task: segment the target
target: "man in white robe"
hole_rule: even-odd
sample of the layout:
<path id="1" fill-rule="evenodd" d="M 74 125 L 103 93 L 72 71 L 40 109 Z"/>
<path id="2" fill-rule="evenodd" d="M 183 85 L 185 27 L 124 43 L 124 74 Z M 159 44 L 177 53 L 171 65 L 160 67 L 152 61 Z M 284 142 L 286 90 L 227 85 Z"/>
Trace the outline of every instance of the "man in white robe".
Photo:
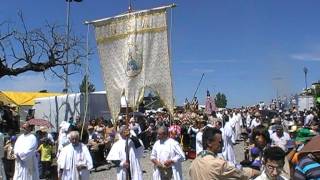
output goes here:
<path id="1" fill-rule="evenodd" d="M 223 126 L 223 123 L 221 119 L 217 119 L 215 123 L 213 128 L 219 129 L 221 132 L 222 134 L 224 130 Z M 221 152 L 218 153 L 217 156 L 222 159 L 224 159 L 222 152 L 222 149 Z"/>
<path id="2" fill-rule="evenodd" d="M 203 149 L 202 145 L 202 141 L 203 127 L 196 135 L 196 154 L 198 155 Z"/>
<path id="3" fill-rule="evenodd" d="M 218 117 L 216 118 L 222 119 L 223 117 L 223 115 L 219 110 L 216 115 Z"/>
<path id="4" fill-rule="evenodd" d="M 235 113 L 235 121 L 236 119 L 235 126 L 235 138 L 236 140 L 240 140 L 241 138 L 241 129 L 242 121 L 242 117 L 239 111 L 237 110 Z"/>
<path id="5" fill-rule="evenodd" d="M 231 114 L 230 112 L 229 119 L 229 123 L 232 129 L 234 135 L 232 137 L 232 142 L 236 142 L 236 136 L 235 131 L 237 122 L 237 118 L 235 113 L 233 111 Z"/>
<path id="6" fill-rule="evenodd" d="M 144 148 L 141 142 L 142 141 L 139 141 L 141 146 L 138 145 L 140 144 L 135 144 L 129 137 L 128 142 L 128 146 L 126 140 L 129 135 L 129 131 L 126 126 L 121 126 L 119 130 L 120 137 L 118 141 L 114 143 L 107 157 L 107 160 L 115 163 L 117 167 L 117 180 L 126 180 L 127 176 L 128 168 L 130 168 L 131 178 L 131 180 L 142 180 L 143 176 L 139 161 L 139 160 L 143 155 Z M 129 154 L 129 163 L 127 159 L 126 148 L 127 146 L 129 150 L 128 152 Z"/>
<path id="7" fill-rule="evenodd" d="M 14 153 L 16 157 L 15 164 L 15 170 L 13 178 L 13 180 L 39 180 L 38 161 L 36 157 L 37 145 L 37 140 L 35 136 L 36 135 L 31 134 L 31 128 L 29 124 L 25 122 L 22 127 L 21 131 L 24 133 L 18 137 L 14 146 Z"/>
<path id="8" fill-rule="evenodd" d="M 65 122 L 67 121 L 62 121 L 60 125 L 59 126 L 58 144 L 58 151 L 56 155 L 58 157 L 60 153 L 63 148 L 64 147 L 70 143 L 69 140 L 68 136 L 67 135 L 70 124 L 71 123 Z"/>
<path id="9" fill-rule="evenodd" d="M 62 180 L 89 180 L 89 174 L 90 174 L 89 170 L 93 168 L 92 158 L 88 149 L 87 146 L 79 142 L 79 132 L 77 131 L 71 131 L 69 134 L 69 138 L 71 143 L 64 147 L 61 151 L 57 161 L 58 165 L 58 174 L 61 179 Z"/>
<path id="10" fill-rule="evenodd" d="M 153 147 L 150 158 L 154 166 L 153 180 L 165 180 L 173 178 L 175 180 L 183 180 L 181 162 L 185 160 L 185 156 L 178 142 L 173 139 L 169 138 L 168 137 L 168 128 L 164 126 L 160 126 L 157 132 L 159 140 L 156 141 Z"/>
<path id="11" fill-rule="evenodd" d="M 233 145 L 235 142 L 234 137 L 235 135 L 232 127 L 231 126 L 231 122 L 227 120 L 227 118 L 226 117 L 226 121 L 223 128 L 221 128 L 222 133 L 222 137 L 224 145 L 222 151 L 222 155 L 225 160 L 230 162 L 231 163 L 235 165 L 236 163 L 236 159 L 234 150 Z"/>
<path id="12" fill-rule="evenodd" d="M 247 112 L 246 117 L 246 128 L 249 128 L 251 125 L 251 121 L 252 121 L 250 112 Z"/>
<path id="13" fill-rule="evenodd" d="M 197 156 L 203 149 L 202 144 L 202 137 L 203 131 L 206 125 L 206 122 L 204 121 L 200 121 L 199 126 L 199 131 L 196 135 L 196 152 Z"/>

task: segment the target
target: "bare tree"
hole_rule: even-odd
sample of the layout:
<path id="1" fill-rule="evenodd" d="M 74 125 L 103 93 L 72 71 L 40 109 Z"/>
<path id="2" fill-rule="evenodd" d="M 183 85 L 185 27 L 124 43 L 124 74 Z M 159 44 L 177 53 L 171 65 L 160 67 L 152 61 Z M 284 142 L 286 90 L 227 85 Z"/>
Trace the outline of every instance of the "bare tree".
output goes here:
<path id="1" fill-rule="evenodd" d="M 66 65 L 72 68 L 69 75 L 76 73 L 78 71 L 81 64 L 81 60 L 86 57 L 87 54 L 85 48 L 85 44 L 82 38 L 80 38 L 75 35 L 70 35 L 69 40 L 69 44 L 67 47 L 67 38 L 65 32 L 65 27 L 54 24 L 47 23 L 43 28 L 38 28 L 29 30 L 27 27 L 23 17 L 21 13 L 18 14 L 21 22 L 22 28 L 15 27 L 12 23 L 4 22 L 0 24 L 0 78 L 7 76 L 16 76 L 28 71 L 39 72 L 45 72 L 50 71 L 58 77 L 63 79 L 65 78 L 64 74 Z M 66 61 L 66 56 L 68 50 L 69 62 Z"/>

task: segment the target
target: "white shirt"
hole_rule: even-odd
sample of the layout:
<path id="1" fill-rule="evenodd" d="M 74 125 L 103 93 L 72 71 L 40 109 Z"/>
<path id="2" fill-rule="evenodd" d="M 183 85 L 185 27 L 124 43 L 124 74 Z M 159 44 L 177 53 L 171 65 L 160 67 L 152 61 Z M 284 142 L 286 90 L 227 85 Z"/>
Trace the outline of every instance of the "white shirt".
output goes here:
<path id="1" fill-rule="evenodd" d="M 264 170 L 261 174 L 262 175 L 260 175 L 253 180 L 270 180 L 266 174 Z M 288 179 L 282 176 L 278 176 L 277 179 L 278 180 L 286 180 Z"/>
<path id="2" fill-rule="evenodd" d="M 195 134 L 198 133 L 199 129 L 195 128 L 190 126 L 188 130 L 188 134 L 192 134 L 193 131 Z"/>
<path id="3" fill-rule="evenodd" d="M 287 146 L 286 146 L 288 141 L 291 139 L 289 134 L 285 132 L 283 132 L 283 136 L 282 137 L 278 137 L 277 133 L 275 131 L 270 137 L 272 141 L 272 144 L 278 146 L 284 150 L 285 151 L 287 151 Z"/>
<path id="4" fill-rule="evenodd" d="M 246 127 L 250 127 L 251 119 L 251 117 L 249 113 L 246 118 Z"/>
<path id="5" fill-rule="evenodd" d="M 243 126 L 242 117 L 243 116 L 239 113 L 238 112 L 236 116 L 237 118 L 237 123 L 241 124 L 239 125 L 242 126 Z"/>
<path id="6" fill-rule="evenodd" d="M 304 125 L 308 125 L 314 118 L 313 114 L 310 114 L 306 116 L 304 123 Z"/>
<path id="7" fill-rule="evenodd" d="M 250 127 L 250 129 L 252 129 L 260 125 L 261 124 L 261 120 L 259 120 L 259 123 L 256 118 L 252 120 Z"/>
<path id="8" fill-rule="evenodd" d="M 203 150 L 202 139 L 203 132 L 201 131 L 199 131 L 196 136 L 196 153 L 197 155 Z"/>

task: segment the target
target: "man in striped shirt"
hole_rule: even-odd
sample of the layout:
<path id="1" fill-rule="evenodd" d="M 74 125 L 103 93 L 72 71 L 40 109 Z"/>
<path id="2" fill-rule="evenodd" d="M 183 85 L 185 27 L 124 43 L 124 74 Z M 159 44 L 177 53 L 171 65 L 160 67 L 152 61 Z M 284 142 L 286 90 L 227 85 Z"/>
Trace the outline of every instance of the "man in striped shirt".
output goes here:
<path id="1" fill-rule="evenodd" d="M 316 179 L 320 179 L 320 152 L 313 152 L 315 153 L 310 153 L 307 155 L 301 158 L 297 166 L 296 166 L 294 175 L 293 179 L 297 180 Z"/>

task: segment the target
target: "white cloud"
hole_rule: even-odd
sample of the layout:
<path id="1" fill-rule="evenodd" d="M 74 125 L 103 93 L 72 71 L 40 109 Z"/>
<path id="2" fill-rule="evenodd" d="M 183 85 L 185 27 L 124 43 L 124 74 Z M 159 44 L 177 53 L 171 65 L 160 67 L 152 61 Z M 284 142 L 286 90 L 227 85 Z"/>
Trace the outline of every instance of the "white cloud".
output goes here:
<path id="1" fill-rule="evenodd" d="M 211 73 L 215 71 L 214 69 L 210 69 L 202 68 L 204 69 L 200 68 L 196 68 L 191 70 L 193 71 L 191 72 L 198 73 Z"/>
<path id="2" fill-rule="evenodd" d="M 63 86 L 63 81 L 58 80 L 56 79 L 52 79 L 52 77 L 47 77 L 47 79 L 45 79 L 42 73 L 38 73 L 36 74 L 23 74 L 16 77 L 5 77 L 1 79 L 0 88 L 0 90 L 21 91 L 35 91 L 46 90 L 50 91 L 59 92 L 62 90 Z"/>
<path id="3" fill-rule="evenodd" d="M 177 61 L 178 63 L 191 64 L 207 64 L 222 63 L 234 63 L 238 62 L 234 59 L 214 59 L 210 60 L 191 60 Z"/>
<path id="4" fill-rule="evenodd" d="M 296 60 L 307 61 L 320 61 L 320 53 L 302 53 L 300 54 L 295 54 L 291 55 L 291 59 L 292 58 Z"/>

